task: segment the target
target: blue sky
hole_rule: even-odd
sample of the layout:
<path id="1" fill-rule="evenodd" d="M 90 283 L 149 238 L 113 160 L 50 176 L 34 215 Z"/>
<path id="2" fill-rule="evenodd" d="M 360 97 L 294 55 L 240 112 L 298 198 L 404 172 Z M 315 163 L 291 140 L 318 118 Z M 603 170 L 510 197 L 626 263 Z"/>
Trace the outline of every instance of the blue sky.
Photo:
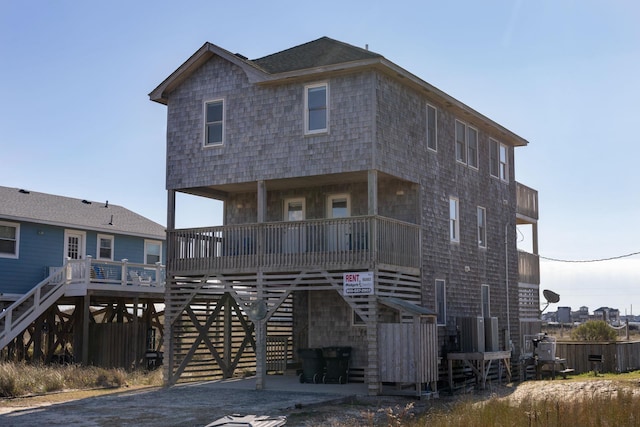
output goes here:
<path id="1" fill-rule="evenodd" d="M 542 256 L 568 260 L 586 260 L 607 258 L 640 251 L 639 139 L 634 128 L 640 114 L 640 3 L 636 1 L 545 0 L 513 1 L 416 1 L 412 2 L 328 1 L 318 4 L 296 1 L 253 2 L 163 1 L 0 0 L 0 185 L 113 203 L 126 207 L 160 223 L 166 224 L 165 159 L 166 107 L 149 101 L 148 93 L 207 41 L 253 59 L 325 36 L 373 50 L 527 139 L 530 145 L 516 150 L 516 180 L 540 191 L 539 251 Z M 566 263 L 542 260 L 542 289 L 552 289 L 561 295 L 560 306 L 613 307 L 640 315 L 640 255 L 617 260 L 593 263 Z M 220 206 L 179 197 L 178 227 L 221 224 Z"/>

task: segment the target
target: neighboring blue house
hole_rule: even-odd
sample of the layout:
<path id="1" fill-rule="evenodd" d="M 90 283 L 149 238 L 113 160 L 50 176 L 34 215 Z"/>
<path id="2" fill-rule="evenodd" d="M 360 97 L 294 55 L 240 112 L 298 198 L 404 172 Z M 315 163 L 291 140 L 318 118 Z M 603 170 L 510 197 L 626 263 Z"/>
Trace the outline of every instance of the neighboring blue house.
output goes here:
<path id="1" fill-rule="evenodd" d="M 90 201 L 0 186 L 0 311 L 0 350 L 13 344 L 15 349 L 23 348 L 14 339 L 39 347 L 32 352 L 38 356 L 42 347 L 42 359 L 50 359 L 62 350 L 69 352 L 72 347 L 75 359 L 100 364 L 91 354 L 88 324 L 82 325 L 89 317 L 94 316 L 94 323 L 125 322 L 139 323 L 129 314 L 140 309 L 143 318 L 146 314 L 146 328 L 151 327 L 150 318 L 156 315 L 155 305 L 164 301 L 165 227 L 123 207 L 111 204 L 107 201 Z M 66 326 L 67 337 L 56 337 L 69 344 L 47 349 L 46 345 L 30 344 L 35 340 L 22 337 L 31 325 L 56 323 L 56 329 L 64 329 L 62 324 L 73 319 L 74 340 L 68 339 L 70 324 Z M 58 306 L 73 307 L 73 317 L 59 310 Z M 10 349 L 5 351 L 12 359 L 19 359 L 23 356 Z M 144 343 L 145 337 L 135 339 L 143 342 L 140 346 L 142 353 L 151 346 Z M 108 322 L 102 317 L 95 319 L 104 312 L 112 312 Z M 113 356 L 107 364 L 122 365 Z M 139 363 L 139 354 L 133 362 L 130 357 L 125 363 Z M 41 329 L 46 333 L 51 330 L 50 325 Z M 39 333 L 32 326 L 28 334 Z M 100 353 L 98 344 L 94 354 Z M 79 344 L 84 336 L 84 345 Z"/>

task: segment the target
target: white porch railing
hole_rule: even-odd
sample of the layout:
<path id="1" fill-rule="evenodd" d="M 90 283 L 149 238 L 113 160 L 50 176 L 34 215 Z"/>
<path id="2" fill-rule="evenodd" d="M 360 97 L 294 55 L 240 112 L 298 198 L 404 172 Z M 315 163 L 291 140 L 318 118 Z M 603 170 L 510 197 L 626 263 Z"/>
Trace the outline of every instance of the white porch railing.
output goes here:
<path id="1" fill-rule="evenodd" d="M 120 262 L 104 261 L 97 261 L 88 256 L 86 260 L 67 260 L 62 267 L 52 269 L 51 274 L 19 299 L 0 313 L 0 350 L 9 343 L 58 300 L 72 285 L 90 285 L 94 288 L 99 287 L 108 287 L 112 290 L 111 286 L 126 286 L 129 290 L 142 292 L 146 286 L 151 286 L 164 288 L 166 275 L 164 266 L 157 262 L 155 266 L 130 263 L 126 260 Z"/>

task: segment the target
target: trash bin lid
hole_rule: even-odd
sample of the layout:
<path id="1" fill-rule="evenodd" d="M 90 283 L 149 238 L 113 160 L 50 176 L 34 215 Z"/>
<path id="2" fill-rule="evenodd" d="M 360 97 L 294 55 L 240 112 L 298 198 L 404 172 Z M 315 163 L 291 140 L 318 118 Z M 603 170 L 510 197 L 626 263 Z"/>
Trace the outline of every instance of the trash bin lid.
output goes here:
<path id="1" fill-rule="evenodd" d="M 228 415 L 209 424 L 204 427 L 222 427 L 220 426 L 229 427 L 276 427 L 283 426 L 286 422 L 286 416 L 273 416 L 275 417 L 260 415 L 247 415 L 243 416 L 236 414 Z"/>

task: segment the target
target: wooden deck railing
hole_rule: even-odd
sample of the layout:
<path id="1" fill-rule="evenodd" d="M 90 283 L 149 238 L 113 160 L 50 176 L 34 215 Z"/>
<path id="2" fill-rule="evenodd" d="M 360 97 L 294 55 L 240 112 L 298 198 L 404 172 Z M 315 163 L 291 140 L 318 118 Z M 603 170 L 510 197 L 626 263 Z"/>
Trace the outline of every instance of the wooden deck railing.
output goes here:
<path id="1" fill-rule="evenodd" d="M 525 216 L 534 220 L 538 220 L 539 216 L 538 205 L 538 192 L 535 190 L 522 184 L 517 182 L 516 187 L 517 205 L 516 209 L 517 213 Z"/>
<path id="2" fill-rule="evenodd" d="M 259 267 L 272 268 L 295 268 L 319 266 L 327 268 L 347 268 L 351 265 L 361 265 L 374 261 L 379 263 L 418 268 L 420 264 L 420 229 L 418 225 L 376 216 L 363 216 L 346 218 L 238 225 L 173 230 L 167 233 L 168 245 L 168 270 L 175 272 L 217 271 L 224 270 L 254 270 Z"/>
<path id="3" fill-rule="evenodd" d="M 540 284 L 540 271 L 539 256 L 534 254 L 519 250 L 518 253 L 519 277 L 519 282 L 538 285 Z"/>

